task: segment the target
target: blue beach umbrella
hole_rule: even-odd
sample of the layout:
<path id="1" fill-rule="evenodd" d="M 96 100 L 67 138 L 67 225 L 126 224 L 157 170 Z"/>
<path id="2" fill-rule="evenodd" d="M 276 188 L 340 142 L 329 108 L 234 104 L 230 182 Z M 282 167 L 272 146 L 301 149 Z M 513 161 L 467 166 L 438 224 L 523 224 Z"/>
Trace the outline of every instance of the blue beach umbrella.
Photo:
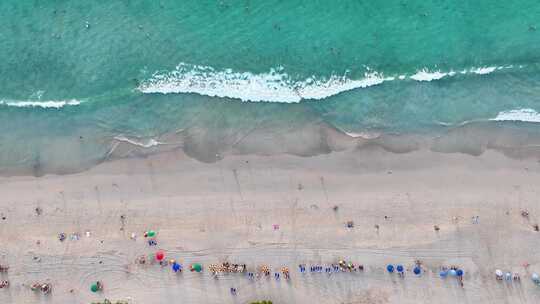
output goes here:
<path id="1" fill-rule="evenodd" d="M 441 270 L 440 273 L 440 277 L 442 278 L 446 278 L 448 274 L 448 271 L 446 270 Z"/>
<path id="2" fill-rule="evenodd" d="M 462 269 L 457 269 L 456 274 L 456 275 L 460 277 L 463 276 L 464 273 Z"/>
<path id="3" fill-rule="evenodd" d="M 396 270 L 397 268 L 397 271 L 401 273 L 402 272 L 404 271 L 404 267 L 401 265 L 397 265 Z"/>
<path id="4" fill-rule="evenodd" d="M 457 276 L 457 271 L 455 269 L 451 269 L 450 271 L 449 269 L 449 275 L 454 277 Z"/>
<path id="5" fill-rule="evenodd" d="M 388 272 L 393 273 L 394 271 L 394 266 L 390 264 L 386 266 L 386 268 Z"/>
<path id="6" fill-rule="evenodd" d="M 180 271 L 182 268 L 183 267 L 179 264 L 175 262 L 174 264 L 173 262 L 172 269 L 175 273 L 176 272 Z"/>
<path id="7" fill-rule="evenodd" d="M 420 267 L 416 266 L 413 270 L 414 274 L 418 275 L 422 272 L 421 271 Z"/>

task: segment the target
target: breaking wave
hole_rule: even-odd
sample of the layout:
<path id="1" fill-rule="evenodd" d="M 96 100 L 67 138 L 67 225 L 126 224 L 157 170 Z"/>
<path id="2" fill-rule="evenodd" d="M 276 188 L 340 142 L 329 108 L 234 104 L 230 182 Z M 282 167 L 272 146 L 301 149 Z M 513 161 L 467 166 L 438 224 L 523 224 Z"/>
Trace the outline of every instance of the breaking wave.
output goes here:
<path id="1" fill-rule="evenodd" d="M 483 75 L 489 74 L 498 70 L 509 69 L 515 68 L 511 65 L 506 66 L 502 66 L 480 67 L 476 67 L 459 71 L 452 70 L 447 72 L 443 72 L 438 70 L 434 71 L 430 71 L 426 69 L 423 69 L 410 76 L 409 78 L 418 81 L 429 81 L 438 80 L 447 77 L 451 77 L 457 75 L 458 73 L 464 75 L 470 74 Z M 400 78 L 405 80 L 406 77 Z"/>
<path id="2" fill-rule="evenodd" d="M 0 100 L 0 105 L 3 105 L 15 107 L 32 108 L 36 107 L 45 108 L 50 108 L 59 109 L 66 106 L 75 106 L 81 104 L 81 101 L 73 99 L 72 100 L 52 101 L 29 101 L 7 100 Z"/>
<path id="3" fill-rule="evenodd" d="M 144 93 L 195 93 L 208 96 L 236 98 L 247 101 L 289 102 L 287 103 L 299 102 L 304 99 L 323 99 L 349 90 L 377 85 L 389 80 L 393 80 L 393 77 L 386 78 L 377 72 L 366 72 L 363 79 L 353 80 L 345 76 L 333 76 L 324 79 L 312 77 L 299 81 L 293 80 L 288 74 L 284 73 L 282 68 L 272 69 L 267 73 L 255 74 L 248 72 L 235 72 L 230 69 L 219 71 L 211 67 L 189 65 L 182 63 L 172 72 L 154 74 L 152 78 L 140 84 L 139 90 Z"/>
<path id="4" fill-rule="evenodd" d="M 520 109 L 500 112 L 496 117 L 490 120 L 497 121 L 512 121 L 535 122 L 540 122 L 540 113 L 533 109 L 528 108 L 524 109 Z"/>
<path id="5" fill-rule="evenodd" d="M 217 70 L 208 66 L 192 65 L 181 62 L 174 71 L 154 73 L 151 78 L 142 82 L 137 89 L 144 93 L 194 93 L 207 96 L 235 98 L 245 101 L 260 101 L 293 103 L 308 99 L 317 100 L 326 98 L 350 90 L 375 86 L 387 81 L 400 80 L 431 81 L 454 76 L 458 74 L 473 74 L 482 75 L 489 74 L 498 70 L 514 68 L 512 66 L 478 67 L 456 71 L 447 71 L 421 69 L 410 75 L 386 75 L 368 68 L 361 79 L 350 79 L 347 74 L 341 76 L 335 75 L 326 78 L 313 76 L 299 80 L 294 79 L 286 73 L 282 67 L 272 69 L 266 73 L 256 74 L 249 72 L 236 72 L 231 69 Z"/>

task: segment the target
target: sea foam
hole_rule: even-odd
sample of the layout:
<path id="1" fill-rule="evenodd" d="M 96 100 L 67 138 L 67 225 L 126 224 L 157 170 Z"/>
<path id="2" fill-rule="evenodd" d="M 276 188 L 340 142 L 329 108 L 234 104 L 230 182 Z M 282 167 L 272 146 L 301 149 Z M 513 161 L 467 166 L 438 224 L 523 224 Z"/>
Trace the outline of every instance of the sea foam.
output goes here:
<path id="1" fill-rule="evenodd" d="M 414 75 L 410 76 L 411 79 L 418 81 L 429 81 L 438 80 L 443 78 L 447 76 L 452 76 L 456 73 L 452 71 L 450 72 L 432 71 L 426 70 L 428 69 L 423 69 L 414 74 Z"/>
<path id="2" fill-rule="evenodd" d="M 512 121 L 535 122 L 540 122 L 540 113 L 533 109 L 525 108 L 526 109 L 521 109 L 506 111 L 499 112 L 497 116 L 490 120 L 497 121 Z"/>
<path id="3" fill-rule="evenodd" d="M 211 67 L 192 65 L 181 63 L 174 71 L 154 74 L 151 78 L 140 85 L 139 90 L 144 93 L 195 93 L 208 96 L 236 98 L 245 101 L 287 102 L 291 103 L 298 102 L 304 99 L 323 99 L 346 91 L 380 84 L 387 80 L 393 80 L 393 78 L 386 78 L 378 73 L 366 73 L 362 79 L 354 80 L 350 79 L 345 76 L 332 76 L 328 78 L 320 78 L 312 77 L 298 81 L 292 79 L 288 74 L 284 73 L 282 68 L 272 69 L 268 73 L 255 74 L 248 72 L 235 72 L 230 69 L 219 71 Z"/>
<path id="4" fill-rule="evenodd" d="M 454 76 L 459 73 L 453 70 L 447 71 L 423 69 L 417 71 L 413 74 L 388 75 L 366 68 L 366 72 L 358 79 L 352 79 L 346 74 L 341 76 L 337 75 L 326 77 L 313 76 L 298 80 L 287 74 L 282 67 L 277 68 L 265 73 L 256 74 L 249 72 L 238 72 L 230 69 L 218 70 L 208 66 L 194 65 L 181 63 L 173 71 L 153 73 L 152 77 L 142 82 L 137 89 L 144 93 L 194 93 L 207 96 L 235 98 L 244 101 L 259 101 L 292 103 L 307 99 L 318 100 L 339 94 L 346 91 L 378 85 L 384 82 L 397 80 L 404 81 L 410 80 L 419 81 L 432 81 Z M 459 74 L 473 74 L 482 75 L 489 74 L 497 70 L 510 68 L 514 66 L 489 66 L 485 67 L 475 67 L 460 71 Z"/>
<path id="5" fill-rule="evenodd" d="M 0 100 L 0 105 L 5 105 L 15 107 L 31 107 L 52 108 L 59 109 L 65 106 L 75 106 L 81 104 L 81 101 L 73 99 L 72 100 L 52 101 L 29 101 L 7 100 Z"/>
<path id="6" fill-rule="evenodd" d="M 142 142 L 137 140 L 131 139 L 127 137 L 122 135 L 119 135 L 114 137 L 115 140 L 123 142 L 126 142 L 130 144 L 146 148 L 151 148 L 149 147 L 157 146 L 163 144 L 163 143 L 158 141 L 154 139 L 150 139 L 145 142 Z"/>
<path id="7" fill-rule="evenodd" d="M 452 70 L 445 72 L 438 70 L 423 69 L 418 71 L 414 74 L 408 78 L 418 81 L 429 81 L 438 80 L 447 77 L 451 77 L 457 75 L 456 71 Z M 510 69 L 514 67 L 511 65 L 507 66 L 497 66 L 477 67 L 473 67 L 469 69 L 460 70 L 459 74 L 465 75 L 470 74 L 485 75 L 497 71 L 495 70 Z M 399 79 L 404 79 L 403 77 Z"/>

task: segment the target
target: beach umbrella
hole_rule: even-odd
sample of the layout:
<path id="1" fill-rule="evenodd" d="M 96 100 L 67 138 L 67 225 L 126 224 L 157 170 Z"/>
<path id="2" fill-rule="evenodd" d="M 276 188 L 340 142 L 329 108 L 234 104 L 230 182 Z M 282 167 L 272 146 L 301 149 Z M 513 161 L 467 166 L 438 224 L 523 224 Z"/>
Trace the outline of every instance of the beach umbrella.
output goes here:
<path id="1" fill-rule="evenodd" d="M 394 266 L 390 264 L 386 266 L 386 268 L 389 273 L 393 273 L 394 271 Z"/>
<path id="2" fill-rule="evenodd" d="M 397 265 L 396 270 L 397 268 L 397 271 L 401 273 L 402 272 L 404 271 L 404 267 L 401 265 Z"/>
<path id="3" fill-rule="evenodd" d="M 155 257 L 158 261 L 160 261 L 164 259 L 165 255 L 163 251 L 161 250 L 160 250 L 156 252 Z"/>
<path id="4" fill-rule="evenodd" d="M 454 277 L 457 276 L 457 271 L 454 269 L 450 269 L 448 272 L 449 275 Z"/>
<path id="5" fill-rule="evenodd" d="M 456 274 L 456 275 L 460 277 L 463 276 L 464 272 L 462 269 L 457 269 Z"/>
<path id="6" fill-rule="evenodd" d="M 421 272 L 421 268 L 418 266 L 416 266 L 413 270 L 414 274 L 419 275 Z"/>
<path id="7" fill-rule="evenodd" d="M 448 274 L 448 271 L 446 270 L 441 270 L 440 273 L 440 277 L 442 278 L 446 278 Z"/>
<path id="8" fill-rule="evenodd" d="M 150 229 L 147 233 L 147 236 L 150 237 L 155 237 L 156 233 L 155 231 L 151 230 Z"/>
<path id="9" fill-rule="evenodd" d="M 198 263 L 193 264 L 191 265 L 191 269 L 192 271 L 201 272 L 202 270 L 202 265 Z"/>
<path id="10" fill-rule="evenodd" d="M 92 292 L 96 292 L 99 291 L 100 288 L 99 287 L 97 282 L 93 283 L 92 283 L 90 287 L 90 289 Z"/>
<path id="11" fill-rule="evenodd" d="M 531 278 L 533 282 L 538 284 L 539 282 L 540 284 L 540 277 L 537 273 L 533 273 L 531 276 Z"/>
<path id="12" fill-rule="evenodd" d="M 495 274 L 497 277 L 501 277 L 503 276 L 503 272 L 499 269 L 497 269 L 496 271 L 495 269 Z"/>
<path id="13" fill-rule="evenodd" d="M 183 267 L 179 264 L 175 262 L 172 265 L 172 270 L 175 272 L 177 272 L 181 270 L 182 268 Z"/>

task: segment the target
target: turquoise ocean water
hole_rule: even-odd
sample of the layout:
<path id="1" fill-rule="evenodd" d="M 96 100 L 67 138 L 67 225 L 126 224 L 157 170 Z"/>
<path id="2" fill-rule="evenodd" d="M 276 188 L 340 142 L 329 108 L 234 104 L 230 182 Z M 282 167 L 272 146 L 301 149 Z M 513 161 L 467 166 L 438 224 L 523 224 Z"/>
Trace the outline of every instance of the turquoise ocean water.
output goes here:
<path id="1" fill-rule="evenodd" d="M 63 161 L 83 166 L 105 159 L 113 138 L 138 138 L 143 145 L 151 146 L 153 139 L 188 128 L 211 130 L 249 130 L 257 126 L 287 130 L 301 128 L 304 124 L 323 123 L 347 132 L 425 133 L 459 126 L 467 122 L 494 119 L 540 121 L 540 46 L 540 2 L 532 0 L 504 1 L 299 1 L 255 0 L 233 1 L 49 1 L 7 0 L 0 3 L 0 170 L 41 166 L 48 161 Z"/>

